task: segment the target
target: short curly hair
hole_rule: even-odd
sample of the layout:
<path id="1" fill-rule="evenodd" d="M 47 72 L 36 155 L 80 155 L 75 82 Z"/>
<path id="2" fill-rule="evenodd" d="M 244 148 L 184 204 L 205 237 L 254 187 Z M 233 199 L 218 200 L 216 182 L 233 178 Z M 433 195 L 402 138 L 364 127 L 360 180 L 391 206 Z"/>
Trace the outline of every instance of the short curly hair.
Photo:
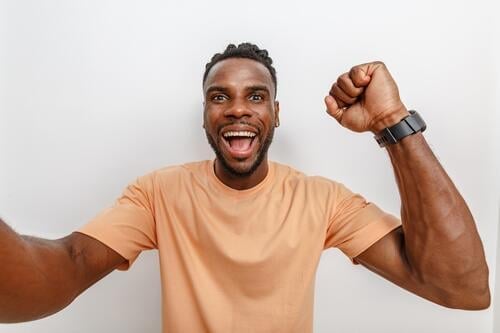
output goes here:
<path id="1" fill-rule="evenodd" d="M 272 65 L 273 61 L 271 57 L 268 56 L 268 51 L 264 49 L 260 49 L 257 45 L 251 43 L 245 42 L 246 43 L 241 43 L 237 46 L 233 44 L 228 45 L 223 53 L 217 53 L 213 55 L 210 62 L 206 64 L 204 73 L 203 78 L 203 85 L 207 78 L 209 72 L 214 65 L 219 62 L 226 59 L 231 58 L 245 58 L 254 60 L 262 64 L 267 68 L 271 75 L 272 80 L 274 84 L 275 94 L 277 90 L 277 81 L 276 70 Z"/>

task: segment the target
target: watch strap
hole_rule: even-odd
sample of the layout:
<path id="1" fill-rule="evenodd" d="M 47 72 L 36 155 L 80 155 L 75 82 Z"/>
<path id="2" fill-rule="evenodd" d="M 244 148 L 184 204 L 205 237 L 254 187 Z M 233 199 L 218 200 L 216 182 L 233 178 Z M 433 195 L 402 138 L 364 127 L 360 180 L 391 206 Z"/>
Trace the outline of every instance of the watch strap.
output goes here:
<path id="1" fill-rule="evenodd" d="M 409 110 L 410 115 L 404 118 L 398 123 L 390 127 L 388 127 L 383 130 L 374 137 L 380 147 L 384 147 L 390 144 L 394 144 L 398 142 L 405 137 L 414 134 L 418 132 L 422 132 L 426 129 L 426 125 L 424 121 L 420 116 L 415 110 Z"/>

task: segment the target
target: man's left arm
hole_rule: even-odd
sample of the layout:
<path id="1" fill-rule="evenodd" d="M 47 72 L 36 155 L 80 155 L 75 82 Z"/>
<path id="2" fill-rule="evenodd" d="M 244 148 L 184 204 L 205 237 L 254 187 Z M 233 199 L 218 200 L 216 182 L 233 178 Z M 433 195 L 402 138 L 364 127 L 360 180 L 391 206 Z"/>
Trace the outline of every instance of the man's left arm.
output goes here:
<path id="1" fill-rule="evenodd" d="M 401 198 L 401 214 L 402 226 L 394 230 L 356 257 L 356 261 L 396 284 L 420 296 L 447 307 L 474 310 L 487 308 L 491 302 L 488 283 L 488 270 L 481 241 L 472 216 L 464 200 L 432 152 L 422 134 L 417 133 L 406 137 L 397 143 L 388 145 L 387 149 L 392 163 Z M 379 62 L 354 66 L 349 72 L 340 76 L 325 100 L 328 112 L 343 126 L 357 132 L 371 131 L 376 134 L 385 128 L 394 125 L 409 114 L 399 96 L 398 88 L 384 64 Z"/>

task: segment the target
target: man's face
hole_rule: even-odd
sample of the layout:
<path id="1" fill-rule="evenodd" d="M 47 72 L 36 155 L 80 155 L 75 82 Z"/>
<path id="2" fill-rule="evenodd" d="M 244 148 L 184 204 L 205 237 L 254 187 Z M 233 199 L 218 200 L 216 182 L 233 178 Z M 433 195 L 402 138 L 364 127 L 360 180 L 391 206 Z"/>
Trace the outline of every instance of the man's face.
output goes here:
<path id="1" fill-rule="evenodd" d="M 204 92 L 204 126 L 208 140 L 225 170 L 234 176 L 247 176 L 254 172 L 264 159 L 272 139 L 275 125 L 278 119 L 279 105 L 275 98 L 275 89 L 271 75 L 265 66 L 254 60 L 241 58 L 230 58 L 219 62 L 213 66 L 208 75 L 203 88 Z"/>

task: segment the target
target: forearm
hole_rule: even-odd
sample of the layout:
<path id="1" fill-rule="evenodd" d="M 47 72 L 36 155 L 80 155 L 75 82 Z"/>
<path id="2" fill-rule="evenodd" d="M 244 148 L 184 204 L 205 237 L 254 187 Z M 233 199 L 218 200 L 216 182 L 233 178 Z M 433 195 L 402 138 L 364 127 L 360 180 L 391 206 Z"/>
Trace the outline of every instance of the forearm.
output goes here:
<path id="1" fill-rule="evenodd" d="M 74 298 L 71 288 L 71 281 L 67 281 L 72 271 L 67 269 L 70 261 L 69 254 L 61 250 L 61 246 L 55 241 L 46 241 L 23 236 L 16 233 L 0 219 L 0 265 L 1 269 L 0 280 L 0 322 L 7 323 L 33 320 L 41 318 L 56 312 L 66 306 Z"/>
<path id="2" fill-rule="evenodd" d="M 477 232 L 473 218 L 464 200 L 428 146 L 422 134 L 418 134 L 407 137 L 397 144 L 388 146 L 388 150 L 394 169 L 402 201 L 401 216 L 403 224 L 405 252 L 409 268 L 416 279 L 428 288 L 432 288 L 445 305 L 453 307 L 484 307 L 483 303 L 489 303 L 488 272 L 481 241 Z"/>

